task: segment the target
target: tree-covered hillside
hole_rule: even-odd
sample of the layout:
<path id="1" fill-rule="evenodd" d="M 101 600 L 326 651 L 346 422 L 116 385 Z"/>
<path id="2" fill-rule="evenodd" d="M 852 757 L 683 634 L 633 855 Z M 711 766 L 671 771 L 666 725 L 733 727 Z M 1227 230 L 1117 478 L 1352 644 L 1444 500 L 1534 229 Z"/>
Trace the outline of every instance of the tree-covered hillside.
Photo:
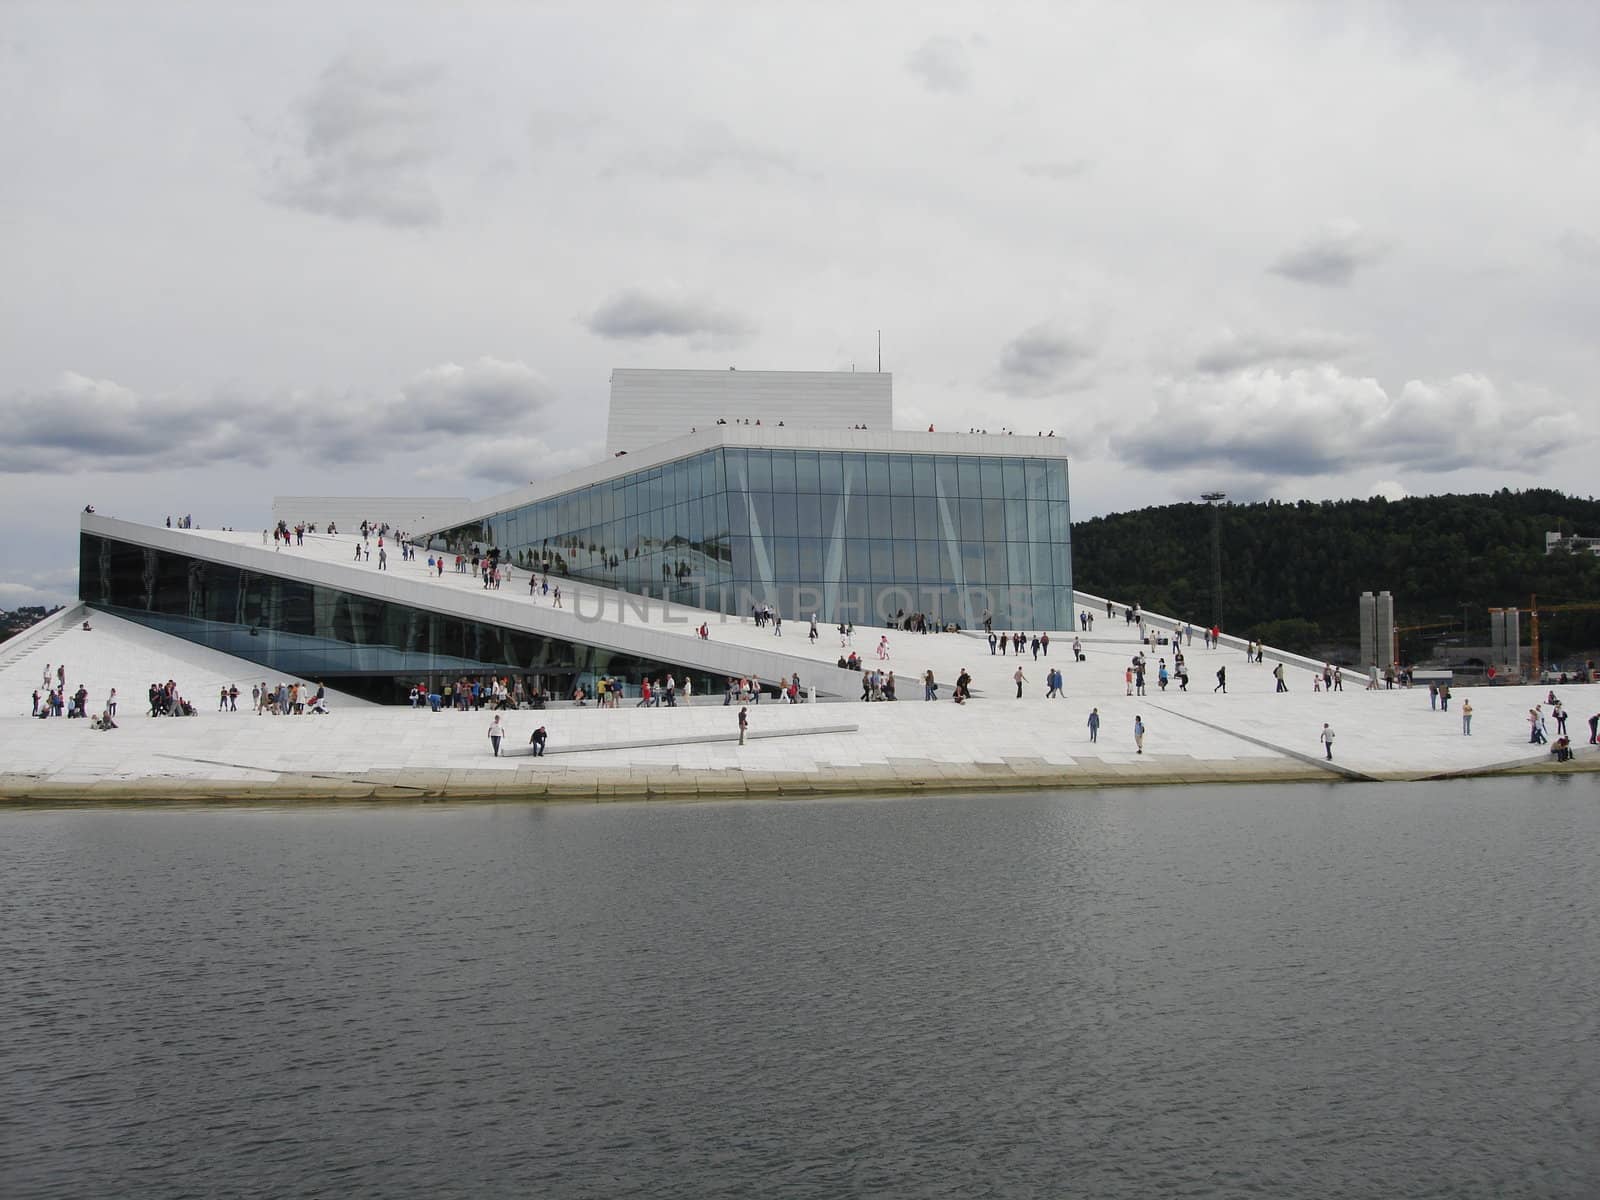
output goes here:
<path id="1" fill-rule="evenodd" d="M 1469 640 L 1485 643 L 1488 606 L 1526 606 L 1533 592 L 1541 605 L 1600 600 L 1600 559 L 1588 554 L 1544 554 L 1546 530 L 1600 537 L 1600 502 L 1542 489 L 1497 493 L 1353 501 L 1225 505 L 1221 510 L 1224 629 L 1310 654 L 1356 644 L 1359 593 L 1388 589 L 1395 597 L 1397 624 L 1404 626 L 1468 622 Z M 1140 603 L 1150 609 L 1208 622 L 1211 606 L 1211 511 L 1205 504 L 1193 503 L 1146 509 L 1088 520 L 1073 526 L 1074 583 L 1083 590 Z M 1600 613 L 1553 614 L 1542 621 L 1547 661 L 1600 646 Z"/>

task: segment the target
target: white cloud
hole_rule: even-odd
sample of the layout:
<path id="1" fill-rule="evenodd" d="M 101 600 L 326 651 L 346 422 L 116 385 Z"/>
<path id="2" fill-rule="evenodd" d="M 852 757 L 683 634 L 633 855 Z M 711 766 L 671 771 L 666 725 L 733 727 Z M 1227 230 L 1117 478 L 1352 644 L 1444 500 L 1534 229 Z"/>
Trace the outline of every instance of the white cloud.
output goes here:
<path id="1" fill-rule="evenodd" d="M 1407 498 L 1410 494 L 1402 484 L 1393 480 L 1381 480 L 1371 484 L 1367 490 L 1368 496 L 1380 496 L 1392 502 Z"/>
<path id="2" fill-rule="evenodd" d="M 1266 367 L 1225 376 L 1191 376 L 1162 383 L 1148 429 L 1114 435 L 1109 442 L 1116 455 L 1136 466 L 1162 471 L 1207 466 L 1282 478 L 1339 474 L 1385 464 L 1419 472 L 1445 473 L 1471 466 L 1519 467 L 1562 448 L 1581 435 L 1581 424 L 1553 398 L 1525 388 L 1509 396 L 1482 375 L 1465 374 L 1434 382 L 1412 380 L 1392 395 L 1375 379 L 1347 375 L 1332 365 L 1286 371 Z"/>

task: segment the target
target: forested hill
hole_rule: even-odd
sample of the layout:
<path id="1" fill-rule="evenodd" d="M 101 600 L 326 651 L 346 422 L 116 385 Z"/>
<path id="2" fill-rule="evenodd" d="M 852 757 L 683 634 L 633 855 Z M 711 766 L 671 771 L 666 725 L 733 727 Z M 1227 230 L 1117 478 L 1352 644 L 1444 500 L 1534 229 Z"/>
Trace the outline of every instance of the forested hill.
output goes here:
<path id="1" fill-rule="evenodd" d="M 1464 604 L 1474 641 L 1484 640 L 1488 606 L 1526 606 L 1531 592 L 1539 596 L 1540 605 L 1600 600 L 1600 559 L 1588 554 L 1544 554 L 1546 530 L 1600 537 L 1600 502 L 1548 490 L 1502 491 L 1497 493 L 1351 501 L 1225 505 L 1221 511 L 1224 628 L 1230 632 L 1305 651 L 1357 641 L 1359 593 L 1388 589 L 1395 597 L 1397 624 L 1405 626 L 1462 620 Z M 1148 609 L 1206 622 L 1211 617 L 1211 511 L 1205 504 L 1188 503 L 1115 514 L 1073 525 L 1073 583 L 1083 590 L 1141 604 Z M 1563 653 L 1600 645 L 1600 621 L 1595 614 L 1571 614 L 1547 622 Z"/>

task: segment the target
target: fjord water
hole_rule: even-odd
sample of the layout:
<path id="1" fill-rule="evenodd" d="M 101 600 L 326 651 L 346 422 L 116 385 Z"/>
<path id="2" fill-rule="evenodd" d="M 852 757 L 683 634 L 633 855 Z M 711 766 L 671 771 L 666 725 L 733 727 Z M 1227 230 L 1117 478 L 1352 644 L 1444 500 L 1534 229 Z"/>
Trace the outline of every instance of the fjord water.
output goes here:
<path id="1" fill-rule="evenodd" d="M 794 803 L 0 812 L 0 1192 L 9 1197 L 188 1196 L 1586 1196 L 1600 1191 L 1600 790 L 1593 776 L 1404 786 L 1213 787 Z"/>

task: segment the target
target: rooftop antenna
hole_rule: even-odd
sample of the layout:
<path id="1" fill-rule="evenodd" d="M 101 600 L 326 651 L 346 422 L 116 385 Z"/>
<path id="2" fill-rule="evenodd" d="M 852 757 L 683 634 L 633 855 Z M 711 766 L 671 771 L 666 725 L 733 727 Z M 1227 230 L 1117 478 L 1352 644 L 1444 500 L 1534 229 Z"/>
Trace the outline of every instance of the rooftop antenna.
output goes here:
<path id="1" fill-rule="evenodd" d="M 882 373 L 882 339 L 881 328 L 877 332 L 877 369 L 878 373 Z"/>

